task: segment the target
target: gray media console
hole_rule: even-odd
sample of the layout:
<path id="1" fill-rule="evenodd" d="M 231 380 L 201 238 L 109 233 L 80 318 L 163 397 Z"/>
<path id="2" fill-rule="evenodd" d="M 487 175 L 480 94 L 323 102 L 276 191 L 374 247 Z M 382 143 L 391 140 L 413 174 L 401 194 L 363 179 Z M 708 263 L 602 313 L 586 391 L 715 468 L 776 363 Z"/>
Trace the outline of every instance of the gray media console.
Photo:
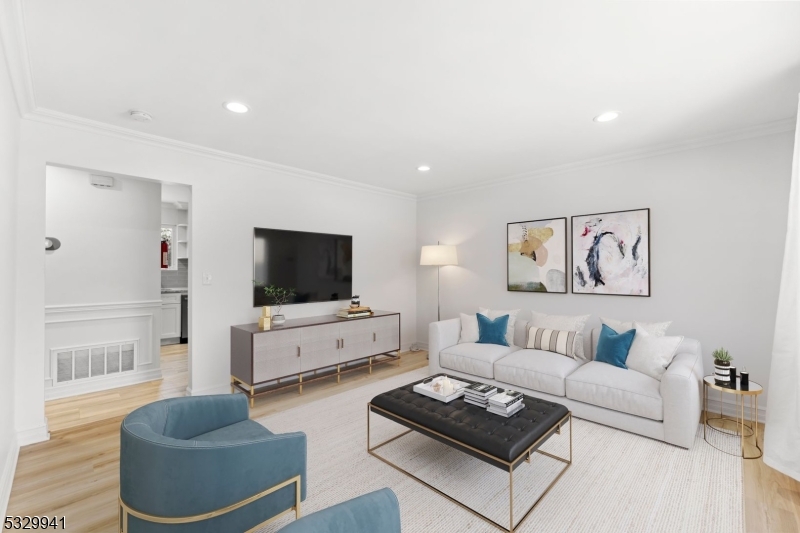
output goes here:
<path id="1" fill-rule="evenodd" d="M 331 315 L 287 320 L 284 324 L 262 331 L 257 324 L 231 326 L 231 382 L 232 392 L 238 390 L 248 395 L 252 407 L 255 397 L 288 387 L 298 387 L 301 394 L 303 384 L 316 379 L 336 377 L 338 383 L 342 373 L 365 368 L 371 373 L 373 365 L 392 361 L 399 362 L 400 338 L 400 313 L 376 311 L 369 317 L 347 319 Z"/>

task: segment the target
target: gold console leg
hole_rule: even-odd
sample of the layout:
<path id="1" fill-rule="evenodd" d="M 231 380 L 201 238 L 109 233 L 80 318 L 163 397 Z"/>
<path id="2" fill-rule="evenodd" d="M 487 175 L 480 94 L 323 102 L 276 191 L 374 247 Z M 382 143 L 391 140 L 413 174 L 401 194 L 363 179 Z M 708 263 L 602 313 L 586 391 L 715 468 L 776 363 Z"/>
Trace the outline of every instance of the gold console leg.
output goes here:
<path id="1" fill-rule="evenodd" d="M 302 374 L 299 374 L 299 394 L 302 394 L 303 390 L 302 381 Z"/>
<path id="2" fill-rule="evenodd" d="M 254 406 L 254 388 L 252 385 L 250 388 L 250 407 L 253 408 Z"/>
<path id="3" fill-rule="evenodd" d="M 337 365 L 337 383 L 340 383 L 340 365 Z"/>
<path id="4" fill-rule="evenodd" d="M 371 357 L 369 357 L 369 374 L 372 374 L 372 364 L 373 358 Z"/>

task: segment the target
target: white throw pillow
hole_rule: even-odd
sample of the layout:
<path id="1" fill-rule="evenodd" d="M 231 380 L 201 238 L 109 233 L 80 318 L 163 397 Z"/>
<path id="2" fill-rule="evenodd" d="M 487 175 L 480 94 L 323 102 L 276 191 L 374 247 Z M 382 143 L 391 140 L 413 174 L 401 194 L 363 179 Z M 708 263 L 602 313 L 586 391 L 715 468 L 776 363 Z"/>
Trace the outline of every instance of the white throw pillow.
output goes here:
<path id="1" fill-rule="evenodd" d="M 479 329 L 477 315 L 468 315 L 460 312 L 461 326 L 461 334 L 458 343 L 476 343 L 479 339 Z"/>
<path id="2" fill-rule="evenodd" d="M 684 336 L 663 336 L 659 337 L 651 334 L 641 327 L 639 323 L 634 322 L 636 333 L 625 363 L 628 369 L 642 373 L 660 381 L 667 368 L 671 363 L 678 347 L 683 340 Z"/>
<path id="3" fill-rule="evenodd" d="M 529 327 L 527 336 L 526 348 L 547 351 L 560 354 L 574 359 L 575 341 L 577 337 L 577 332 L 573 331 L 563 331 L 533 327 Z"/>
<path id="4" fill-rule="evenodd" d="M 530 325 L 539 328 L 543 328 L 567 331 L 576 331 L 574 359 L 584 359 L 584 352 L 583 331 L 587 320 L 589 319 L 590 315 L 569 316 L 553 315 L 549 315 L 532 311 L 532 316 Z"/>
<path id="5" fill-rule="evenodd" d="M 479 307 L 479 312 L 492 320 L 505 315 L 509 315 L 508 324 L 506 334 L 506 340 L 509 346 L 514 346 L 514 329 L 516 317 L 520 309 L 512 310 L 489 310 L 491 309 Z"/>
<path id="6" fill-rule="evenodd" d="M 639 326 L 650 334 L 659 337 L 663 337 L 673 321 L 648 323 L 635 321 L 631 321 L 627 322 L 609 318 L 600 317 L 601 322 L 620 334 L 635 328 L 634 324 L 638 324 Z"/>

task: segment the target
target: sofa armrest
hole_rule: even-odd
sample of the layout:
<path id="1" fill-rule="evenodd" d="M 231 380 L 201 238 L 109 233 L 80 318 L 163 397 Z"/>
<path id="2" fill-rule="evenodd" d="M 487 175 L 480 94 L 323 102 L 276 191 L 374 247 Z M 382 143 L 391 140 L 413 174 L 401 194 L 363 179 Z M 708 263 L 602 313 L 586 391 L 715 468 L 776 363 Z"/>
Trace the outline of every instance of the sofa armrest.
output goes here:
<path id="1" fill-rule="evenodd" d="M 699 342 L 687 338 L 679 348 L 680 352 L 674 357 L 672 362 L 662 377 L 660 388 L 663 406 L 664 441 L 686 448 L 691 448 L 694 442 L 701 415 L 701 393 L 703 370 L 702 355 Z"/>
<path id="2" fill-rule="evenodd" d="M 429 325 L 429 340 L 428 344 L 429 360 L 429 366 L 432 375 L 441 372 L 441 367 L 439 363 L 439 351 L 458 344 L 461 331 L 461 323 L 460 319 L 450 319 L 445 321 L 434 322 Z"/>
<path id="3" fill-rule="evenodd" d="M 399 502 L 392 490 L 385 488 L 333 506 L 306 516 L 292 523 L 281 529 L 279 533 L 401 533 Z"/>

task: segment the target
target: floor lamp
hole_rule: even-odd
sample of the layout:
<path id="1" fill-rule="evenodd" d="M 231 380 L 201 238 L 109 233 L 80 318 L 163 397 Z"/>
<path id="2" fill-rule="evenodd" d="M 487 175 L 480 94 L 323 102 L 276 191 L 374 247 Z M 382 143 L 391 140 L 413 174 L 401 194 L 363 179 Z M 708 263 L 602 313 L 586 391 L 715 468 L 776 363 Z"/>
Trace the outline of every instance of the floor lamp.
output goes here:
<path id="1" fill-rule="evenodd" d="M 439 275 L 441 266 L 454 265 L 458 265 L 456 246 L 452 245 L 444 245 L 439 244 L 435 245 L 422 246 L 421 252 L 420 265 L 427 266 L 437 266 L 437 321 L 441 321 L 440 310 L 440 294 Z"/>

